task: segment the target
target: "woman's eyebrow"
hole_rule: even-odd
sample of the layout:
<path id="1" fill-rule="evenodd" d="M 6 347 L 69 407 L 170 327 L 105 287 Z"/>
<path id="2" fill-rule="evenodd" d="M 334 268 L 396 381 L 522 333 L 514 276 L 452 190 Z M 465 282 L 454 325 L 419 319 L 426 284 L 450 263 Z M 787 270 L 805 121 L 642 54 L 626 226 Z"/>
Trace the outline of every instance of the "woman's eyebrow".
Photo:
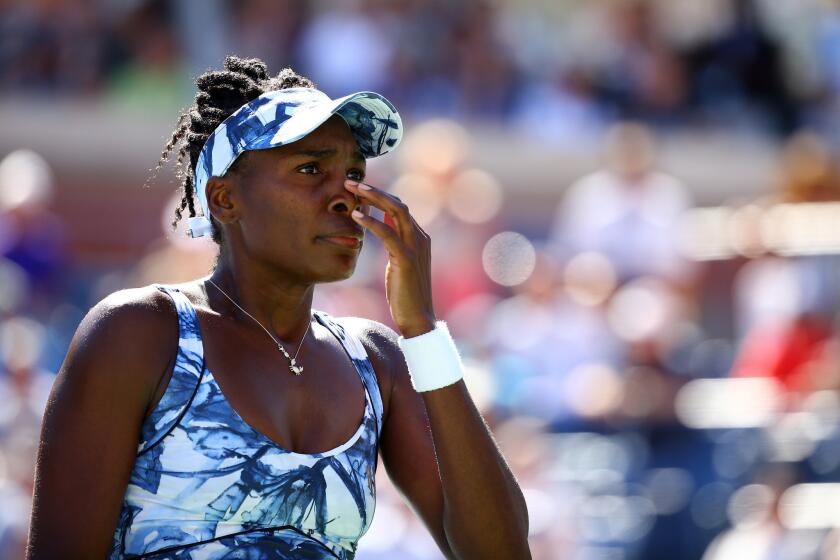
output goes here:
<path id="1" fill-rule="evenodd" d="M 291 156 L 304 156 L 319 159 L 325 158 L 333 156 L 337 153 L 337 150 L 333 148 L 327 148 L 325 149 L 304 149 L 288 154 Z M 366 161 L 364 157 L 359 150 L 354 150 L 350 157 L 355 161 L 359 161 L 363 162 Z"/>

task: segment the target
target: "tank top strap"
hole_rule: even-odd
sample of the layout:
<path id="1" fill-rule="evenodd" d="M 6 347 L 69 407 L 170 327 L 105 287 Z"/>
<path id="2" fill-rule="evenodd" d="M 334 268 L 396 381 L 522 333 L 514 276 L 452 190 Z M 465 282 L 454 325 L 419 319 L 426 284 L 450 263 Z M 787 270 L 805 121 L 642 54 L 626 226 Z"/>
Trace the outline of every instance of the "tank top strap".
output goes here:
<path id="1" fill-rule="evenodd" d="M 360 339 L 350 330 L 346 328 L 330 315 L 321 311 L 313 310 L 313 314 L 318 322 L 326 328 L 337 338 L 348 355 L 360 376 L 371 401 L 376 417 L 377 435 L 381 435 L 383 410 L 383 404 L 376 376 L 366 350 Z"/>
<path id="2" fill-rule="evenodd" d="M 141 431 L 141 439 L 138 449 L 138 454 L 142 454 L 150 450 L 172 431 L 189 407 L 197 391 L 204 372 L 204 358 L 203 345 L 196 311 L 189 299 L 177 288 L 154 283 L 154 287 L 165 293 L 173 300 L 177 314 L 179 326 L 179 340 L 176 358 L 171 377 L 165 391 L 158 404 L 144 422 Z"/>

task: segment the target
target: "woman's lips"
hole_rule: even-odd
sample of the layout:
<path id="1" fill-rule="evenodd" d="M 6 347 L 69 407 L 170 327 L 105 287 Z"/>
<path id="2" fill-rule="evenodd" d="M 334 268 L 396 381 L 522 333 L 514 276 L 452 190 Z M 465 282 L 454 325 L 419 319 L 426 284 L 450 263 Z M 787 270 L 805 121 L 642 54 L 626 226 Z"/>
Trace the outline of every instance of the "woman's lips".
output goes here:
<path id="1" fill-rule="evenodd" d="M 329 236 L 327 237 L 322 237 L 318 238 L 331 243 L 352 248 L 359 248 L 361 245 L 361 240 L 357 238 L 353 237 L 337 236 Z"/>

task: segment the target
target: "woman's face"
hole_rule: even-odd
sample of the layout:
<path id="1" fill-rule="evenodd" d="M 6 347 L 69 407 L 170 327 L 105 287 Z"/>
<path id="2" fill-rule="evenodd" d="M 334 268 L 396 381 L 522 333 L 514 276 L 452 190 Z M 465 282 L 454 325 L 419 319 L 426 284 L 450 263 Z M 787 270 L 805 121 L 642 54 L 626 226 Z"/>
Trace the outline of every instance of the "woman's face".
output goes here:
<path id="1" fill-rule="evenodd" d="M 345 189 L 344 182 L 348 179 L 359 181 L 364 178 L 366 163 L 346 122 L 340 116 L 334 116 L 309 135 L 295 142 L 278 148 L 245 152 L 230 175 L 230 204 L 236 205 L 236 220 L 226 225 L 226 243 L 239 255 L 284 274 L 291 280 L 305 283 L 328 282 L 347 278 L 353 273 L 362 245 L 363 229 L 349 216 L 354 209 L 361 207 L 352 193 Z"/>

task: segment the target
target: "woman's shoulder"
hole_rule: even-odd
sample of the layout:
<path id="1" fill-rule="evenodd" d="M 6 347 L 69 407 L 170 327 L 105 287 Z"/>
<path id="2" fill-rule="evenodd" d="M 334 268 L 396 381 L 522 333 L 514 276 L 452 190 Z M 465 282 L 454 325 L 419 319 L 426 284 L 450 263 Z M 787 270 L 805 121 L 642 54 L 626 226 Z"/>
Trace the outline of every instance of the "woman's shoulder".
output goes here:
<path id="1" fill-rule="evenodd" d="M 124 289 L 109 294 L 94 305 L 88 313 L 85 319 L 89 320 L 90 326 L 101 330 L 106 329 L 114 329 L 117 334 L 128 334 L 127 330 L 122 327 L 129 327 L 133 336 L 144 338 L 164 335 L 161 331 L 167 331 L 166 326 L 178 326 L 174 320 L 176 313 L 170 297 L 153 285 L 143 286 L 144 287 Z"/>
<path id="2" fill-rule="evenodd" d="M 140 288 L 121 290 L 106 296 L 93 306 L 82 320 L 73 337 L 53 388 L 56 406 L 67 406 L 90 410 L 103 406 L 103 401 L 129 414 L 135 411 L 140 419 L 162 378 L 174 362 L 179 342 L 179 327 L 174 306 L 166 301 L 167 296 L 151 285 Z"/>
<path id="3" fill-rule="evenodd" d="M 342 317 L 335 320 L 359 339 L 365 347 L 371 359 L 387 360 L 402 356 L 398 344 L 399 335 L 391 328 L 375 320 L 357 317 Z"/>
<path id="4" fill-rule="evenodd" d="M 96 362 L 103 360 L 115 364 L 133 363 L 138 360 L 140 365 L 148 364 L 152 370 L 168 362 L 177 350 L 179 328 L 175 309 L 169 297 L 153 285 L 137 288 L 125 289 L 109 294 L 94 305 L 80 323 L 70 347 L 68 354 L 89 357 L 99 356 Z"/>

